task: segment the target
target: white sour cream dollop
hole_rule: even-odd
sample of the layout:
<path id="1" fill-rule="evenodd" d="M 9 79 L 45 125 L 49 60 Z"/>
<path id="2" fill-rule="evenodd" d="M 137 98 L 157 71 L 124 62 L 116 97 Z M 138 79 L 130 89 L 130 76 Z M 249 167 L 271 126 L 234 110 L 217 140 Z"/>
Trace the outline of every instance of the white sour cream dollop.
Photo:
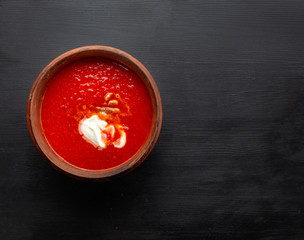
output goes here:
<path id="1" fill-rule="evenodd" d="M 125 146 L 126 142 L 126 134 L 121 125 L 117 125 L 116 128 L 113 124 L 109 124 L 105 121 L 100 119 L 97 115 L 94 115 L 89 118 L 86 118 L 80 121 L 79 126 L 79 131 L 80 133 L 86 141 L 99 148 L 99 149 L 103 149 L 107 147 L 108 143 L 108 142 L 112 142 L 113 146 L 117 148 L 121 148 Z M 121 138 L 116 139 L 113 143 L 110 138 L 109 140 L 108 137 L 108 133 L 111 138 L 113 138 L 115 134 L 116 129 L 119 133 Z"/>

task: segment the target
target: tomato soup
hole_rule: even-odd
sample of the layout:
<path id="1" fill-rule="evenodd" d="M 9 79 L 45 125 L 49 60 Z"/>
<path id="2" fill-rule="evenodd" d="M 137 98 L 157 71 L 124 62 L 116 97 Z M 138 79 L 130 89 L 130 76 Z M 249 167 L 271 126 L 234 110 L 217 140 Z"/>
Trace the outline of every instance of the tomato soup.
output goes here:
<path id="1" fill-rule="evenodd" d="M 72 165 L 85 169 L 96 170 L 114 167 L 128 160 L 143 146 L 147 139 L 151 128 L 152 120 L 152 106 L 149 93 L 145 85 L 139 77 L 129 69 L 115 61 L 99 57 L 91 57 L 76 61 L 65 67 L 50 80 L 46 89 L 42 103 L 41 114 L 42 127 L 47 140 L 55 152 Z"/>

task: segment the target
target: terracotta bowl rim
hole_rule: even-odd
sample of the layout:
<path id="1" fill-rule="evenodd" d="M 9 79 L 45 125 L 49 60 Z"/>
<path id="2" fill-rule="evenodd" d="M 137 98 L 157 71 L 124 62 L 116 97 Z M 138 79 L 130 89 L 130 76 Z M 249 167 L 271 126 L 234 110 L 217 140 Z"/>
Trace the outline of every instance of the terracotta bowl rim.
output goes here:
<path id="1" fill-rule="evenodd" d="M 161 98 L 156 84 L 153 77 L 141 62 L 129 54 L 119 49 L 110 46 L 94 45 L 89 46 L 84 46 L 70 50 L 60 55 L 50 62 L 41 72 L 36 79 L 31 89 L 28 100 L 27 111 L 27 123 L 31 138 L 35 146 L 39 152 L 48 163 L 57 170 L 71 177 L 83 180 L 94 181 L 106 181 L 123 175 L 133 170 L 143 162 L 153 149 L 158 139 L 160 133 L 162 122 L 162 107 Z M 151 101 L 155 101 L 154 113 L 154 125 L 152 121 L 152 128 L 149 136 L 143 147 L 128 160 L 121 164 L 112 168 L 101 170 L 94 170 L 82 169 L 67 162 L 54 151 L 44 136 L 40 116 L 39 114 L 39 126 L 32 124 L 36 121 L 32 118 L 32 112 L 34 112 L 34 102 L 33 97 L 36 93 L 38 84 L 42 84 L 43 79 L 47 82 L 51 77 L 47 79 L 51 72 L 54 74 L 62 69 L 65 65 L 86 57 L 93 57 L 98 56 L 112 59 L 119 62 L 134 71 L 147 86 L 148 83 L 150 92 L 152 92 Z M 47 147 L 42 148 L 41 140 L 46 142 Z M 38 132 L 43 136 L 42 140 L 36 136 Z M 42 98 L 37 99 L 42 103 L 43 93 Z M 60 64 L 65 64 L 62 68 Z M 39 110 L 41 108 L 41 103 L 40 104 Z M 86 54 L 83 56 L 80 54 Z"/>

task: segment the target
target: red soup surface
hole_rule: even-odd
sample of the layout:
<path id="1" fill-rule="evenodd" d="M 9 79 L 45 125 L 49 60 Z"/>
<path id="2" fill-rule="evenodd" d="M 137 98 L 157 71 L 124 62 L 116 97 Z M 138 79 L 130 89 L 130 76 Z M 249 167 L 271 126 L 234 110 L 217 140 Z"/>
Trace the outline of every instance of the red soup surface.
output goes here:
<path id="1" fill-rule="evenodd" d="M 46 90 L 42 104 L 41 117 L 44 133 L 49 143 L 56 153 L 66 161 L 80 168 L 95 170 L 111 168 L 125 162 L 137 152 L 146 141 L 150 131 L 152 122 L 152 106 L 149 93 L 145 85 L 136 74 L 129 69 L 115 61 L 99 57 L 92 57 L 79 60 L 72 63 L 65 67 L 50 80 Z"/>

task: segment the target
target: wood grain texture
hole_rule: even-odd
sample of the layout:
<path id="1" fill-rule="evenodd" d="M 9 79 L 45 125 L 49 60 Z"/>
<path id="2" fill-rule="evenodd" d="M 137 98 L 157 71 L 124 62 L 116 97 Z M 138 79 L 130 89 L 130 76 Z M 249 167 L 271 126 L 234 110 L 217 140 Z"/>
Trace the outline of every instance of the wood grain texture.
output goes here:
<path id="1" fill-rule="evenodd" d="M 0 239 L 7 239 L 241 239 L 304 239 L 304 19 L 304 2 L 299 0 L 215 1 L 57 1 L 2 1 L 0 3 L 0 219 Z M 136 170 L 123 178 L 107 183 L 86 183 L 70 179 L 56 172 L 45 163 L 36 150 L 29 136 L 26 123 L 26 107 L 28 94 L 35 79 L 44 66 L 61 53 L 80 46 L 93 44 L 108 45 L 124 50 L 140 60 L 149 70 L 157 82 L 162 97 L 164 112 L 163 128 L 157 145 L 146 161 Z"/>

